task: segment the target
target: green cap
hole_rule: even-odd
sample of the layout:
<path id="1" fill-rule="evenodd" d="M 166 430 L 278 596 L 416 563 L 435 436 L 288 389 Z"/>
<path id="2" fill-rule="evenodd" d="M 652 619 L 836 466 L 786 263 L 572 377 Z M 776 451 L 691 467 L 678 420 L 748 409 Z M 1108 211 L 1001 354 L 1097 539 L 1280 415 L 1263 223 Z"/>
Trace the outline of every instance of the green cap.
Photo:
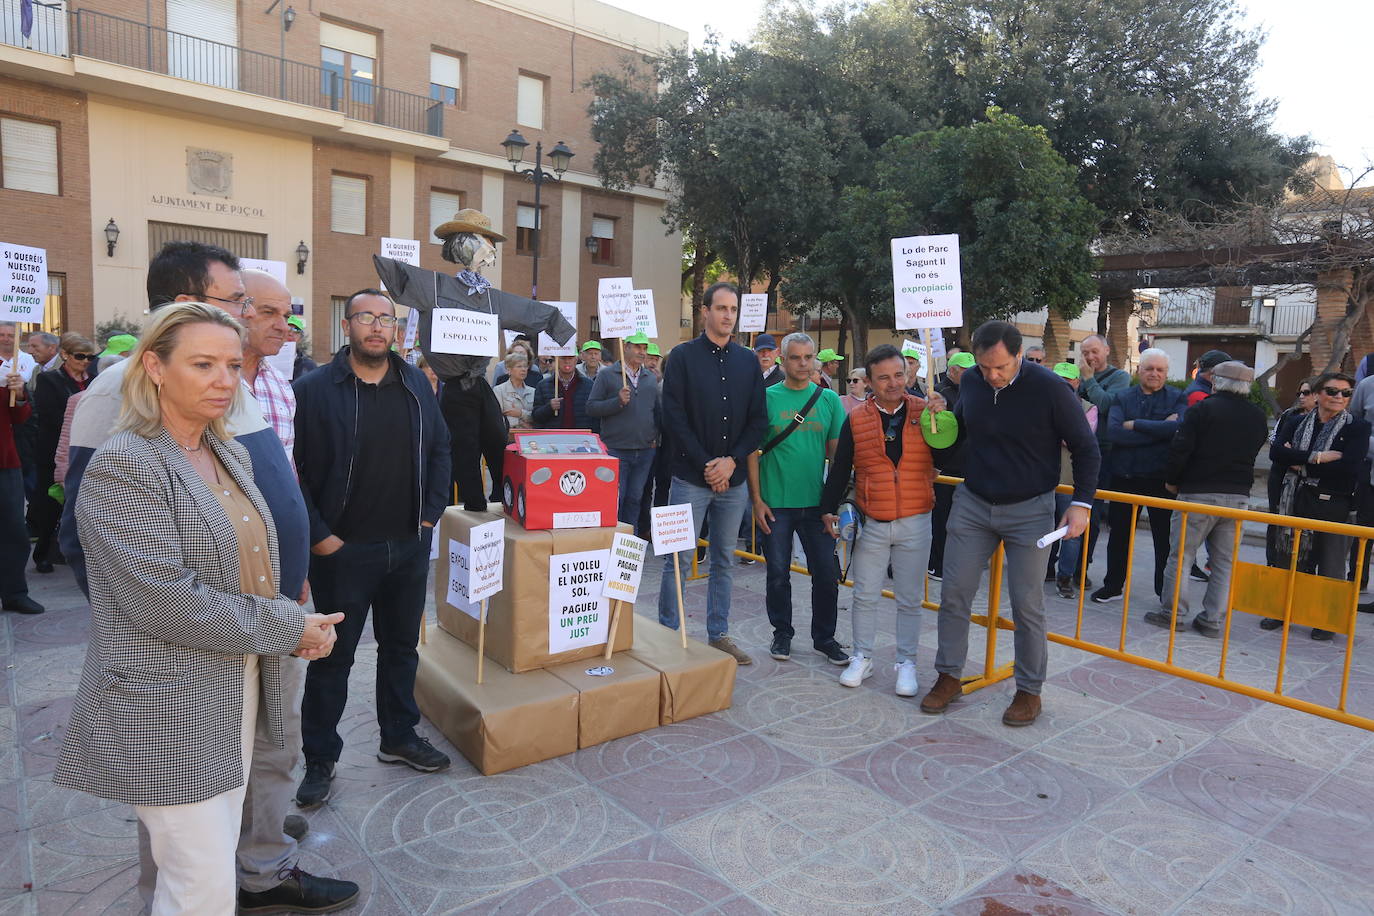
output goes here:
<path id="1" fill-rule="evenodd" d="M 590 350 L 601 350 L 602 346 L 600 342 L 593 340 L 589 340 L 580 348 L 582 353 Z"/>
<path id="2" fill-rule="evenodd" d="M 1053 372 L 1063 378 L 1068 379 L 1076 379 L 1080 378 L 1080 369 L 1076 364 L 1068 362 L 1058 362 L 1053 367 Z"/>
<path id="3" fill-rule="evenodd" d="M 135 336 L 127 334 L 112 335 L 107 341 L 106 349 L 97 356 L 101 358 L 114 355 L 122 355 L 133 349 L 139 341 Z"/>
<path id="4" fill-rule="evenodd" d="M 650 342 L 648 337 L 641 331 L 637 331 L 636 333 L 623 339 L 623 343 L 648 345 Z"/>
<path id="5" fill-rule="evenodd" d="M 662 356 L 661 351 L 659 347 L 656 343 L 650 342 L 647 348 L 646 355 L 653 356 Z"/>
<path id="6" fill-rule="evenodd" d="M 921 353 L 909 344 L 902 349 L 901 354 L 904 357 L 914 358 L 919 360 L 923 359 Z"/>
<path id="7" fill-rule="evenodd" d="M 965 369 L 973 367 L 975 363 L 974 357 L 969 352 L 960 352 L 950 356 L 947 361 L 948 366 L 964 368 Z"/>
<path id="8" fill-rule="evenodd" d="M 303 332 L 305 331 L 305 324 L 303 318 L 297 315 L 291 315 L 286 319 L 286 323 L 290 326 L 295 328 Z"/>
<path id="9" fill-rule="evenodd" d="M 830 348 L 825 348 L 820 351 L 816 358 L 819 363 L 826 363 L 834 361 L 840 361 L 844 359 L 844 356 L 837 354 L 835 350 Z"/>
<path id="10" fill-rule="evenodd" d="M 921 410 L 920 419 L 923 438 L 930 447 L 936 449 L 948 448 L 956 441 L 958 434 L 958 422 L 954 413 L 947 410 L 939 413 L 936 417 L 938 429 L 932 433 L 931 424 L 931 413 L 927 410 Z"/>

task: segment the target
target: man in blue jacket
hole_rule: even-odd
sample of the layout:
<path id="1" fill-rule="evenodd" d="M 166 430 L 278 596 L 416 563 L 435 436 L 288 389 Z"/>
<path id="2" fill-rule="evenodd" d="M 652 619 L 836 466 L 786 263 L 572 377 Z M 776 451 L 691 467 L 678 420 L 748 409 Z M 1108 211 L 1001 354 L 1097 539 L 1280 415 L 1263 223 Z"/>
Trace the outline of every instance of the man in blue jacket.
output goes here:
<path id="1" fill-rule="evenodd" d="M 391 351 L 397 323 L 393 301 L 374 288 L 350 295 L 344 306 L 343 329 L 349 342 L 331 361 L 293 384 L 297 403 L 295 461 L 310 524 L 310 577 L 317 606 L 345 613 L 332 654 L 311 662 L 307 673 L 301 714 L 305 775 L 297 791 L 297 805 L 313 808 L 327 799 L 343 743 L 337 729 L 347 701 L 348 679 L 365 620 L 371 609 L 377 645 L 377 718 L 381 737 L 378 759 L 430 773 L 448 767 L 450 759 L 414 731 L 421 716 L 414 698 L 419 632 L 424 609 L 433 527 L 448 504 L 451 438 L 425 375 Z"/>
<path id="2" fill-rule="evenodd" d="M 1109 408 L 1105 434 L 1112 447 L 1112 490 L 1167 499 L 1172 496 L 1164 487 L 1170 445 L 1185 407 L 1184 392 L 1166 384 L 1169 362 L 1167 353 L 1152 347 L 1141 354 L 1137 385 L 1117 392 Z M 1130 550 L 1131 522 L 1140 509 L 1137 505 L 1113 501 L 1108 507 L 1108 567 L 1102 586 L 1090 596 L 1095 603 L 1104 603 L 1122 596 Z M 1157 596 L 1163 587 L 1164 566 L 1170 550 L 1170 509 L 1148 507 L 1154 551 L 1154 591 Z"/>
<path id="3" fill-rule="evenodd" d="M 558 356 L 555 371 L 541 379 L 536 388 L 532 420 L 539 428 L 554 429 L 590 429 L 599 431 L 599 423 L 587 413 L 587 404 L 594 382 L 579 370 L 577 356 Z"/>

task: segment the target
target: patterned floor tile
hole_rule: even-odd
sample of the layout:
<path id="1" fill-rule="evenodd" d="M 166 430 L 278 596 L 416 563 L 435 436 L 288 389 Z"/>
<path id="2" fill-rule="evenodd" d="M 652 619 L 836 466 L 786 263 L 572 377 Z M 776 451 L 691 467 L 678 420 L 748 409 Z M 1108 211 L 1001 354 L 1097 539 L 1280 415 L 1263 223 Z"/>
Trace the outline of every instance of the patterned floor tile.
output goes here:
<path id="1" fill-rule="evenodd" d="M 637 769 L 671 759 L 674 753 L 649 738 L 649 733 L 640 733 L 579 750 L 569 758 L 569 765 L 583 777 L 591 782 L 618 777 Z M 700 746 L 695 742 L 688 740 L 685 746 L 692 747 Z M 737 729 L 732 729 L 737 734 L 745 734 Z"/>
<path id="2" fill-rule="evenodd" d="M 890 880 L 898 886 L 909 889 L 934 908 L 959 897 L 1004 867 L 1007 861 L 1001 854 L 959 832 L 910 812 L 902 812 L 878 821 L 865 832 L 844 836 L 834 847 L 836 855 L 845 858 L 861 870 Z"/>
<path id="3" fill-rule="evenodd" d="M 600 913 L 655 914 L 681 914 L 706 912 L 735 895 L 735 889 L 662 836 L 648 836 L 560 872 L 557 877 L 573 891 L 592 911 Z"/>
<path id="4" fill-rule="evenodd" d="M 824 853 L 794 866 L 767 883 L 749 889 L 750 897 L 772 912 L 809 916 L 827 916 L 839 912 L 864 916 L 889 916 L 895 912 L 910 916 L 922 916 L 936 911 L 912 891 L 878 872 L 829 853 Z"/>
<path id="5" fill-rule="evenodd" d="M 1280 757 L 1302 763 L 1324 772 L 1338 769 L 1347 762 L 1366 756 L 1374 735 L 1354 727 L 1276 705 L 1265 704 L 1223 732 L 1222 736 L 1232 741 L 1265 750 Z"/>
<path id="6" fill-rule="evenodd" d="M 19 727 L 19 739 L 24 773 L 30 777 L 49 773 L 55 768 L 72 705 L 74 696 L 65 696 L 18 707 Z"/>
<path id="7" fill-rule="evenodd" d="M 1108 911 L 1052 881 L 1023 867 L 1014 866 L 988 880 L 962 899 L 946 906 L 943 912 L 953 916 L 1030 916 L 1037 913 L 1051 916 L 1099 916 Z"/>
<path id="8" fill-rule="evenodd" d="M 833 769 L 868 788 L 877 790 L 903 807 L 918 805 L 1021 753 L 1021 748 L 968 728 L 952 720 L 932 718 L 926 727 L 841 761 Z"/>
<path id="9" fill-rule="evenodd" d="M 1260 701 L 1229 691 L 1181 679 L 1174 679 L 1126 704 L 1128 708 L 1170 721 L 1214 732 L 1224 729 L 1261 705 Z"/>
<path id="10" fill-rule="evenodd" d="M 1374 912 L 1374 887 L 1366 880 L 1351 880 L 1350 876 L 1322 866 L 1312 860 L 1266 842 L 1259 842 L 1244 851 L 1243 856 L 1231 863 L 1176 911 L 1181 916 L 1339 916 L 1349 914 Z M 1367 878 L 1367 869 L 1360 877 Z"/>
<path id="11" fill-rule="evenodd" d="M 137 887 L 140 866 L 135 859 L 53 883 L 39 889 L 32 895 L 37 901 L 36 913 L 42 916 L 141 916 L 145 908 Z"/>
<path id="12" fill-rule="evenodd" d="M 453 912 L 457 914 L 483 914 L 504 914 L 508 916 L 578 916 L 592 912 L 578 900 L 575 893 L 552 878 L 544 878 L 499 895 L 489 897 Z"/>
<path id="13" fill-rule="evenodd" d="M 1125 787 L 1132 787 L 1149 778 L 1212 737 L 1206 732 L 1124 709 L 1117 709 L 1068 730 L 1054 740 L 1038 746 L 1040 753 Z"/>
<path id="14" fill-rule="evenodd" d="M 86 653 L 84 643 L 46 647 L 19 653 L 12 673 L 17 704 L 21 707 L 73 696 L 78 685 Z"/>
<path id="15" fill-rule="evenodd" d="M 26 891 L 26 885 L 32 885 L 32 873 L 30 867 L 27 837 L 22 831 L 24 823 L 23 785 L 18 779 L 0 782 L 0 898 Z"/>
<path id="16" fill-rule="evenodd" d="M 1048 682 L 1067 689 L 1075 690 L 1092 697 L 1115 704 L 1128 702 L 1170 680 L 1170 676 L 1113 659 L 1099 658 L 1051 676 Z"/>
<path id="17" fill-rule="evenodd" d="M 1327 779 L 1311 794 L 1290 811 L 1265 836 L 1268 841 L 1289 850 L 1312 856 L 1329 866 L 1346 872 L 1360 881 L 1368 882 L 1370 874 L 1369 839 L 1374 836 L 1374 800 L 1368 797 L 1368 786 L 1339 775 Z"/>
<path id="18" fill-rule="evenodd" d="M 615 799 L 652 828 L 660 829 L 739 800 L 740 794 L 711 777 L 696 765 L 701 751 L 679 755 L 673 759 L 599 782 L 596 786 Z"/>
<path id="19" fill-rule="evenodd" d="M 863 686 L 851 691 L 834 681 L 829 689 L 839 692 L 829 704 L 814 708 L 788 719 L 761 726 L 754 730 L 774 744 L 816 764 L 828 764 L 900 736 L 928 723 L 913 703 L 903 703 L 892 694 Z"/>
<path id="20" fill-rule="evenodd" d="M 582 786 L 493 817 L 493 822 L 502 827 L 520 849 L 548 871 L 557 871 L 643 836 L 648 832 L 643 824 L 600 792 L 590 786 Z"/>
<path id="21" fill-rule="evenodd" d="M 85 816 L 110 807 L 118 807 L 120 803 L 53 785 L 50 774 L 25 780 L 28 825 L 32 827 L 55 823 Z"/>
<path id="22" fill-rule="evenodd" d="M 747 888 L 773 877 L 792 867 L 815 849 L 814 840 L 803 831 L 765 804 L 743 801 L 666 829 L 663 833 L 711 872 L 738 888 Z M 862 828 L 870 822 L 857 813 L 846 822 L 852 828 Z"/>
<path id="23" fill-rule="evenodd" d="M 18 714 L 14 708 L 0 705 L 0 781 L 6 781 L 18 778 L 22 773 L 22 756 L 20 747 L 19 722 Z M 0 689 L 0 693 L 7 692 Z"/>
<path id="24" fill-rule="evenodd" d="M 68 820 L 33 828 L 29 833 L 34 887 L 39 888 L 114 866 L 137 860 L 137 822 L 132 810 L 122 804 Z"/>
<path id="25" fill-rule="evenodd" d="M 513 890 L 544 877 L 547 871 L 524 853 L 519 844 L 487 821 L 474 826 L 455 829 L 371 856 L 371 861 L 388 879 L 403 905 L 412 912 L 446 912 Z"/>
<path id="26" fill-rule="evenodd" d="M 1002 724 L 1002 716 L 1013 695 L 1014 687 L 1009 681 L 978 692 L 985 695 L 982 703 L 968 704 L 968 698 L 951 708 L 946 716 L 969 728 L 999 740 L 1027 749 L 1035 747 L 1111 709 L 1111 704 L 1069 689 L 1048 683 L 1044 685 L 1042 693 L 1042 713 L 1035 723 L 1027 727 L 1010 728 Z"/>

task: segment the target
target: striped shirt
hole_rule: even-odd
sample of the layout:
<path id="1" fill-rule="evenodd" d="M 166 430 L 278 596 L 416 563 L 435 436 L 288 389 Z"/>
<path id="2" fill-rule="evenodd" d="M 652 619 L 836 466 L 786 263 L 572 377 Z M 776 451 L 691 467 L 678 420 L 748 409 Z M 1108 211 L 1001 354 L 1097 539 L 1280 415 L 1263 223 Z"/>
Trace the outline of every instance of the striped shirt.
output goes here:
<path id="1" fill-rule="evenodd" d="M 294 416 L 296 409 L 296 401 L 290 382 L 278 375 L 266 359 L 259 361 L 257 374 L 253 382 L 247 386 L 256 399 L 261 409 L 263 417 L 280 439 L 288 460 L 294 465 L 293 455 L 295 434 Z"/>

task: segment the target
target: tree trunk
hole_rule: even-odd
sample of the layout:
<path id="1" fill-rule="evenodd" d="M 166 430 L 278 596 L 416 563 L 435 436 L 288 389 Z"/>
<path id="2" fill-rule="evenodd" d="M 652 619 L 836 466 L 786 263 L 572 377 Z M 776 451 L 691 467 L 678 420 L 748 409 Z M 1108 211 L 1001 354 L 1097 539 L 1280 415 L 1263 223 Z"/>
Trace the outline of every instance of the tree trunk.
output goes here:
<path id="1" fill-rule="evenodd" d="M 847 301 L 838 305 L 838 310 L 847 321 L 852 337 L 854 354 L 851 355 L 850 368 L 858 364 L 869 349 L 867 342 L 869 326 L 866 318 L 860 314 L 856 304 L 852 301 Z"/>
<path id="2" fill-rule="evenodd" d="M 840 325 L 836 348 L 836 352 L 842 355 L 845 355 L 845 343 L 849 325 L 849 315 L 841 310 Z M 853 362 L 851 358 L 850 362 L 852 367 Z"/>
<path id="3" fill-rule="evenodd" d="M 1100 296 L 1098 309 L 1096 333 L 1105 340 L 1107 339 L 1109 303 L 1106 296 Z"/>
<path id="4" fill-rule="evenodd" d="M 691 315 L 692 338 L 698 336 L 701 332 L 701 305 L 706 284 L 705 279 L 707 267 L 714 258 L 714 254 L 706 251 L 700 243 L 696 241 L 695 246 L 696 255 L 692 268 L 692 292 Z"/>

